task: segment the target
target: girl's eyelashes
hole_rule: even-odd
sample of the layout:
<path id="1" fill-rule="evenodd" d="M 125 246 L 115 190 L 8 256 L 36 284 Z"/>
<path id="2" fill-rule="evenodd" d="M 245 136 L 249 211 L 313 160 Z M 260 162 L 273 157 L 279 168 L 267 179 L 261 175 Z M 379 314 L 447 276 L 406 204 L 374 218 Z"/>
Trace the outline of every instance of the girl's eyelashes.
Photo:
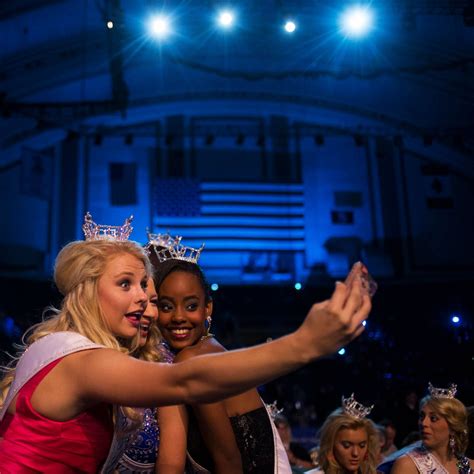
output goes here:
<path id="1" fill-rule="evenodd" d="M 119 282 L 119 286 L 125 289 L 126 287 L 127 289 L 130 285 L 130 281 L 127 279 L 125 280 L 123 280 Z"/>

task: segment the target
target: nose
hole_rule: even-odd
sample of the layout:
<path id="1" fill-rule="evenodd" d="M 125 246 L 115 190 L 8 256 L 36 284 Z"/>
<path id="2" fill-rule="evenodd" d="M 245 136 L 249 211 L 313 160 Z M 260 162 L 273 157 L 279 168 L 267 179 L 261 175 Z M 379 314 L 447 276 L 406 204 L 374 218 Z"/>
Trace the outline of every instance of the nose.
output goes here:
<path id="1" fill-rule="evenodd" d="M 353 446 L 351 452 L 351 456 L 354 458 L 358 458 L 359 456 L 359 447 L 357 446 Z"/>
<path id="2" fill-rule="evenodd" d="M 186 319 L 184 310 L 178 305 L 177 305 L 172 313 L 171 318 L 174 322 L 184 322 Z"/>
<path id="3" fill-rule="evenodd" d="M 141 286 L 140 286 L 138 291 L 137 292 L 136 299 L 137 303 L 145 307 L 147 307 L 146 306 L 148 302 L 148 296 L 145 289 Z"/>

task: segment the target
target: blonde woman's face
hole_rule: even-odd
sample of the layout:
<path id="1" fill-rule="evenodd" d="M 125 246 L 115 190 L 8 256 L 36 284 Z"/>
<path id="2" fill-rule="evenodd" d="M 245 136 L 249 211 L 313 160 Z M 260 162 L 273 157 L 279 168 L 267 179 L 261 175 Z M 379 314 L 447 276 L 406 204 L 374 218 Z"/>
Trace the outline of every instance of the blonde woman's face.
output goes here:
<path id="1" fill-rule="evenodd" d="M 98 281 L 98 295 L 99 303 L 111 332 L 115 337 L 132 338 L 138 333 L 140 322 L 146 307 L 148 300 L 146 292 L 148 277 L 142 261 L 130 254 L 124 253 L 113 257 L 107 262 L 103 274 Z"/>
<path id="2" fill-rule="evenodd" d="M 336 434 L 333 450 L 334 457 L 338 464 L 343 468 L 345 472 L 352 473 L 357 472 L 365 458 L 368 450 L 368 436 L 366 430 L 363 428 L 353 429 L 343 428 Z"/>
<path id="3" fill-rule="evenodd" d="M 153 279 L 149 278 L 146 292 L 148 299 L 148 303 L 145 309 L 144 313 L 140 322 L 140 340 L 139 344 L 142 348 L 146 343 L 150 328 L 152 324 L 156 324 L 158 317 L 158 298 Z"/>
<path id="4" fill-rule="evenodd" d="M 449 438 L 450 433 L 448 424 L 445 418 L 435 411 L 433 407 L 428 403 L 427 403 L 421 407 L 419 418 L 419 427 L 422 441 L 427 448 L 432 449 L 442 446 L 448 446 Z"/>

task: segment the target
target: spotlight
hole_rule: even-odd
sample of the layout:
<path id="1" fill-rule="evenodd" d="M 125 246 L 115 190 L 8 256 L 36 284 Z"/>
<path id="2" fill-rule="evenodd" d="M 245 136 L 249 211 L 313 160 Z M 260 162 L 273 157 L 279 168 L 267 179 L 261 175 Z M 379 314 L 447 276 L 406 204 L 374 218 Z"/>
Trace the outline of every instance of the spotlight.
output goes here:
<path id="1" fill-rule="evenodd" d="M 219 289 L 219 285 L 217 283 L 213 283 L 211 286 L 211 290 L 213 291 L 217 291 Z"/>
<path id="2" fill-rule="evenodd" d="M 152 36 L 158 39 L 163 39 L 171 33 L 170 22 L 169 18 L 163 15 L 156 15 L 151 18 L 149 22 L 149 31 Z"/>
<path id="3" fill-rule="evenodd" d="M 459 325 L 461 322 L 461 318 L 459 316 L 455 315 L 454 314 L 451 318 L 452 323 L 455 325 Z"/>
<path id="4" fill-rule="evenodd" d="M 108 29 L 113 29 L 114 25 L 113 21 L 109 20 L 106 25 Z"/>
<path id="5" fill-rule="evenodd" d="M 287 33 L 293 33 L 296 29 L 296 24 L 292 21 L 290 20 L 285 23 L 284 28 Z"/>
<path id="6" fill-rule="evenodd" d="M 294 285 L 294 288 L 299 291 L 300 290 L 302 289 L 302 284 L 298 282 L 297 281 Z"/>
<path id="7" fill-rule="evenodd" d="M 373 12 L 368 6 L 356 5 L 345 10 L 340 17 L 340 26 L 341 30 L 346 37 L 356 39 L 364 36 L 373 28 Z"/>
<path id="8" fill-rule="evenodd" d="M 233 25 L 234 21 L 234 13 L 228 10 L 224 10 L 219 13 L 218 17 L 218 21 L 219 25 L 225 28 L 229 28 Z"/>
<path id="9" fill-rule="evenodd" d="M 342 356 L 343 355 L 344 355 L 346 351 L 345 348 L 341 348 L 338 352 L 338 354 Z"/>

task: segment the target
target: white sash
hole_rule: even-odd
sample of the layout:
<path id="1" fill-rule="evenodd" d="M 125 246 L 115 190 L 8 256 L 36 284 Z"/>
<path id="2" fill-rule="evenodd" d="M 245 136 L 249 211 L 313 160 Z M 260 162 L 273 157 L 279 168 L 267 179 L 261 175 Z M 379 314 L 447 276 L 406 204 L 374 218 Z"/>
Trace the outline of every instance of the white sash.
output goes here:
<path id="1" fill-rule="evenodd" d="M 70 331 L 52 333 L 41 338 L 29 346 L 22 355 L 17 364 L 15 372 L 15 377 L 11 386 L 0 413 L 0 421 L 2 420 L 10 404 L 23 386 L 35 375 L 42 369 L 56 360 L 70 354 L 84 350 L 93 349 L 104 348 L 104 346 L 94 343 L 85 337 L 78 333 Z"/>

